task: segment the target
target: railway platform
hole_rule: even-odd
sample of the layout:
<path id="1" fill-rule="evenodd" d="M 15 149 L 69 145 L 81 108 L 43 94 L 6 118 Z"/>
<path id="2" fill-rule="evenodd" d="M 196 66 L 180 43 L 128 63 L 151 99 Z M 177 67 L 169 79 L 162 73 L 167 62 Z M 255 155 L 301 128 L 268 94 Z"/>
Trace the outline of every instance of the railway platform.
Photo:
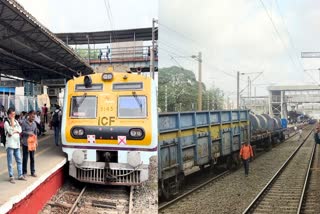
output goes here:
<path id="1" fill-rule="evenodd" d="M 35 154 L 35 165 L 37 177 L 30 177 L 30 165 L 28 165 L 28 172 L 27 181 L 16 180 L 16 184 L 11 184 L 9 180 L 7 167 L 6 152 L 4 147 L 0 147 L 0 188 L 1 192 L 0 197 L 0 213 L 22 213 L 37 213 L 44 205 L 56 192 L 62 185 L 64 181 L 64 175 L 63 170 L 66 162 L 66 158 L 60 147 L 57 147 L 54 143 L 54 136 L 52 130 L 47 129 L 46 135 L 39 137 L 39 145 Z M 14 175 L 16 178 L 17 172 L 15 161 L 13 161 Z"/>

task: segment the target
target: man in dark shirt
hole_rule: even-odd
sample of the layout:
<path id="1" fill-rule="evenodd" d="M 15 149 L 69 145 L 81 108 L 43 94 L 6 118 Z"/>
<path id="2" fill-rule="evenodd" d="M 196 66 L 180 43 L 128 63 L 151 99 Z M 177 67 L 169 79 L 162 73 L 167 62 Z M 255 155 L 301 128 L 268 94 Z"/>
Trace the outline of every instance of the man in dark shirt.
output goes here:
<path id="1" fill-rule="evenodd" d="M 42 108 L 42 113 L 44 116 L 44 121 L 47 125 L 48 121 L 48 115 L 47 117 L 48 113 L 48 109 L 45 103 L 44 106 Z"/>
<path id="2" fill-rule="evenodd" d="M 35 151 L 29 151 L 28 148 L 28 138 L 32 136 L 33 135 L 37 136 L 37 126 L 34 120 L 35 118 L 35 110 L 34 112 L 33 110 L 28 113 L 28 119 L 22 122 L 22 137 L 23 157 L 23 173 L 25 177 L 27 173 L 28 154 L 29 156 L 30 154 L 30 160 L 31 176 L 36 177 L 35 170 L 34 155 Z"/>

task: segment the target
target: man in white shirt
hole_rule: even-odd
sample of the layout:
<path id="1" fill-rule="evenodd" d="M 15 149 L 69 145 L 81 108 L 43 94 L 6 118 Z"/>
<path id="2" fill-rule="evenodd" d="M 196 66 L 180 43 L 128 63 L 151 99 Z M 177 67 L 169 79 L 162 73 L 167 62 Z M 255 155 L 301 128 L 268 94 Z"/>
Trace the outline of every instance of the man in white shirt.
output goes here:
<path id="1" fill-rule="evenodd" d="M 15 118 L 15 111 L 13 108 L 9 108 L 7 112 L 8 117 L 5 121 L 4 125 L 4 129 L 6 137 L 6 141 L 7 161 L 9 177 L 9 181 L 14 184 L 15 183 L 13 174 L 13 170 L 12 161 L 14 155 L 17 165 L 18 175 L 18 179 L 21 180 L 26 180 L 22 172 L 22 163 L 20 151 L 20 134 L 22 131 L 21 127 L 18 122 Z"/>

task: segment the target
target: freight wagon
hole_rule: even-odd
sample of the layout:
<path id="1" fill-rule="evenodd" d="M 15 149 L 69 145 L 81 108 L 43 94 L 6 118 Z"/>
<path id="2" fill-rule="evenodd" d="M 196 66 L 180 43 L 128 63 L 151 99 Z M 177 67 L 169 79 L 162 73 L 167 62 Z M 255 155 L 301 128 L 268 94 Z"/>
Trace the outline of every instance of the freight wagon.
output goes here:
<path id="1" fill-rule="evenodd" d="M 166 113 L 161 113 L 158 118 L 159 138 L 158 154 L 159 162 L 159 194 L 167 199 L 177 194 L 186 174 L 196 167 L 203 168 L 207 165 L 226 164 L 228 168 L 237 167 L 240 165 L 239 151 L 243 142 L 248 141 L 255 148 L 262 148 L 267 150 L 271 148 L 273 142 L 276 143 L 284 140 L 284 129 L 281 124 L 281 120 L 277 118 L 273 118 L 268 115 L 256 115 L 246 110 L 225 110 L 223 111 L 180 112 Z"/>

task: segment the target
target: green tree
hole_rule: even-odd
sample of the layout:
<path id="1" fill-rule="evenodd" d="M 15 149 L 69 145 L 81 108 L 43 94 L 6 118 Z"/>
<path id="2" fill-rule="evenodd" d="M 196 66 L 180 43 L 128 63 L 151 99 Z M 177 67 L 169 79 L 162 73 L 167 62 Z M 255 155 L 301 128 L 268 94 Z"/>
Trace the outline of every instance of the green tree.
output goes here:
<path id="1" fill-rule="evenodd" d="M 178 111 L 191 111 L 197 109 L 198 91 L 198 82 L 193 72 L 176 66 L 171 66 L 173 67 L 159 69 L 158 88 L 158 105 L 162 112 L 164 112 L 166 108 L 166 97 L 167 99 L 167 112 Z M 223 105 L 223 94 L 221 90 L 213 87 L 207 91 L 205 86 L 202 82 L 203 86 L 202 106 L 204 110 L 208 110 L 208 102 L 209 104 L 210 110 L 215 109 L 222 109 Z"/>
<path id="2" fill-rule="evenodd" d="M 203 97 L 203 110 L 221 110 L 223 109 L 224 101 L 224 94 L 222 90 L 213 86 L 211 86 L 205 93 Z"/>

